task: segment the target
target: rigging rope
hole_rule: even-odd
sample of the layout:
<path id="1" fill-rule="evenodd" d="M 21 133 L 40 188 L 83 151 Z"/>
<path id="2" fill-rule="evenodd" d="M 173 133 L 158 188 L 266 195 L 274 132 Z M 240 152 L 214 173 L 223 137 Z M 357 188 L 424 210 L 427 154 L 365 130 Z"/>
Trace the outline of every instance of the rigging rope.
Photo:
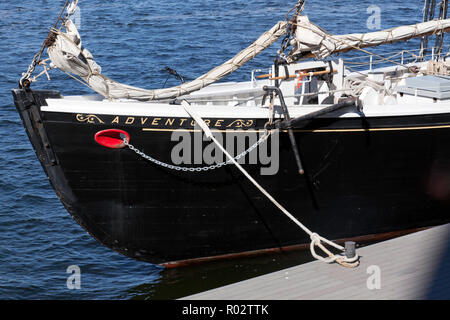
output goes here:
<path id="1" fill-rule="evenodd" d="M 446 34 L 443 33 L 436 35 L 436 39 L 435 46 L 437 49 L 435 53 L 438 58 L 442 52 L 443 42 L 445 35 Z M 441 19 L 442 20 L 447 18 L 448 6 L 448 0 L 442 0 L 440 7 L 439 14 L 439 19 Z"/>
<path id="2" fill-rule="evenodd" d="M 63 20 L 63 15 L 65 11 L 69 4 L 70 0 L 66 0 L 66 1 L 57 19 L 47 37 L 42 44 L 41 48 L 38 52 L 33 58 L 32 62 L 28 68 L 27 72 L 23 73 L 21 78 L 19 81 L 19 88 L 25 87 L 29 87 L 32 81 L 31 79 L 31 75 L 34 71 L 36 66 L 40 64 L 42 56 L 46 47 L 48 47 L 49 41 L 51 41 L 53 34 L 52 30 L 56 28 L 59 22 Z M 77 4 L 79 0 L 76 0 L 76 4 Z M 71 9 L 73 2 L 70 7 Z"/>
<path id="3" fill-rule="evenodd" d="M 433 20 L 434 16 L 435 8 L 436 4 L 436 0 L 426 0 L 425 3 L 423 11 L 423 22 L 427 22 L 428 21 Z M 428 42 L 429 36 L 427 35 L 422 38 L 421 45 L 421 49 L 422 49 L 421 53 L 422 59 L 426 53 L 428 45 Z"/>

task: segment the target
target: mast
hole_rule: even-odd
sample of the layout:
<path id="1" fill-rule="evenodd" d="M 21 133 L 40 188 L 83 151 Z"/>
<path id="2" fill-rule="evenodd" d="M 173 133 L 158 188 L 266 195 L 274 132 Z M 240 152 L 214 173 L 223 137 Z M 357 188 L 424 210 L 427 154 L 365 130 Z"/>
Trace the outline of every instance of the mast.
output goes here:
<path id="1" fill-rule="evenodd" d="M 436 50 L 436 56 L 439 57 L 441 53 L 445 34 L 443 33 L 436 35 L 436 40 L 435 44 Z M 442 20 L 446 19 L 447 18 L 448 8 L 448 0 L 442 0 L 440 7 L 439 14 L 439 19 Z"/>
<path id="2" fill-rule="evenodd" d="M 435 19 L 436 7 L 436 0 L 425 0 L 423 15 L 423 22 L 427 22 Z M 439 15 L 436 20 L 444 20 L 447 18 L 448 6 L 448 0 L 442 0 L 439 6 Z M 437 57 L 441 53 L 444 37 L 444 33 L 440 34 L 437 34 L 435 44 L 436 51 L 435 52 Z M 421 59 L 423 60 L 427 52 L 429 39 L 430 35 L 426 35 L 422 38 L 421 45 Z"/>

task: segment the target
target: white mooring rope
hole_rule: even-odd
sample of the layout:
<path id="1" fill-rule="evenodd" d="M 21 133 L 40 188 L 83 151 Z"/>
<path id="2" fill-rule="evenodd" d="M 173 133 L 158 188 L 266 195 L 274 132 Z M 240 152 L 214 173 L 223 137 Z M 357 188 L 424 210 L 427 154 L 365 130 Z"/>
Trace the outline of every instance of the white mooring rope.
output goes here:
<path id="1" fill-rule="evenodd" d="M 336 255 L 326 249 L 322 242 L 324 242 L 343 252 L 345 251 L 345 248 L 311 231 L 291 214 L 275 199 L 237 162 L 215 138 L 209 128 L 200 116 L 198 116 L 187 101 L 183 100 L 182 105 L 188 114 L 192 117 L 205 133 L 206 137 L 210 138 L 220 149 L 233 164 L 258 188 L 275 206 L 296 224 L 305 232 L 309 235 L 311 239 L 310 250 L 313 257 L 326 263 L 336 262 L 343 266 L 352 268 L 359 266 L 359 256 L 355 255 L 352 259 L 342 255 Z M 329 258 L 322 257 L 315 252 L 315 246 L 317 246 L 327 254 Z"/>

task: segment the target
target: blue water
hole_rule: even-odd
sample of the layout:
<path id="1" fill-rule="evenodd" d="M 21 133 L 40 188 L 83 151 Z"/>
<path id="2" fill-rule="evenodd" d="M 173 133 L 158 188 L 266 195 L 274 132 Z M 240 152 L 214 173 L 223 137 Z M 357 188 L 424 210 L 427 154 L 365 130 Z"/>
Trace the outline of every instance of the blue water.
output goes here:
<path id="1" fill-rule="evenodd" d="M 16 86 L 21 73 L 25 71 L 37 51 L 65 1 L 30 0 L 26 1 L 0 0 L 0 132 L 2 137 L 0 147 L 0 299 L 172 299 L 279 269 L 309 260 L 309 255 L 273 256 L 255 259 L 238 260 L 179 270 L 164 270 L 159 267 L 126 258 L 102 246 L 87 234 L 67 213 L 53 192 L 28 140 L 14 107 L 10 89 Z M 92 52 L 106 75 L 121 82 L 148 88 L 160 88 L 168 76 L 161 70 L 168 66 L 175 69 L 187 79 L 194 78 L 226 60 L 250 44 L 262 33 L 284 17 L 287 11 L 295 4 L 296 0 L 184 0 L 121 1 L 113 0 L 80 0 L 83 45 Z M 420 22 L 422 14 L 422 0 L 389 0 L 373 1 L 350 0 L 337 2 L 333 0 L 308 0 L 305 11 L 313 21 L 332 33 L 367 32 L 367 6 L 375 4 L 381 8 L 381 28 L 389 28 L 399 25 Z M 58 71 L 52 71 L 50 83 L 44 76 L 33 88 L 57 89 L 64 94 L 90 93 L 89 90 Z M 249 80 L 252 69 L 269 67 L 278 48 L 279 43 L 225 80 Z M 71 265 L 78 265 L 81 269 L 81 290 L 68 290 L 66 268 Z M 419 43 L 415 39 L 404 46 L 416 49 Z M 169 79 L 167 85 L 178 84 L 175 79 Z M 383 49 L 371 49 L 377 52 Z"/>

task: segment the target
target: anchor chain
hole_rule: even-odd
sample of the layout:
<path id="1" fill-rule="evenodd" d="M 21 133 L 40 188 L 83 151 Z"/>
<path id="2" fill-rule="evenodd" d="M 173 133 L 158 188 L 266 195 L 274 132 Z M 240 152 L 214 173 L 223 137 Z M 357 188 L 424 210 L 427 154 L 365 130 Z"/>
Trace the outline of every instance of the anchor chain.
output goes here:
<path id="1" fill-rule="evenodd" d="M 131 144 L 129 143 L 127 139 L 122 140 L 126 146 L 140 156 L 145 159 L 155 164 L 168 169 L 177 171 L 190 172 L 204 172 L 213 170 L 218 169 L 226 165 L 233 163 L 233 161 L 229 160 L 221 163 L 209 166 L 199 167 L 186 167 L 178 166 L 170 164 L 157 160 L 141 151 Z M 261 136 L 260 139 L 246 150 L 233 158 L 236 161 L 240 159 L 248 154 L 258 147 L 262 143 L 267 140 L 271 133 L 270 131 L 265 131 L 264 135 Z"/>

